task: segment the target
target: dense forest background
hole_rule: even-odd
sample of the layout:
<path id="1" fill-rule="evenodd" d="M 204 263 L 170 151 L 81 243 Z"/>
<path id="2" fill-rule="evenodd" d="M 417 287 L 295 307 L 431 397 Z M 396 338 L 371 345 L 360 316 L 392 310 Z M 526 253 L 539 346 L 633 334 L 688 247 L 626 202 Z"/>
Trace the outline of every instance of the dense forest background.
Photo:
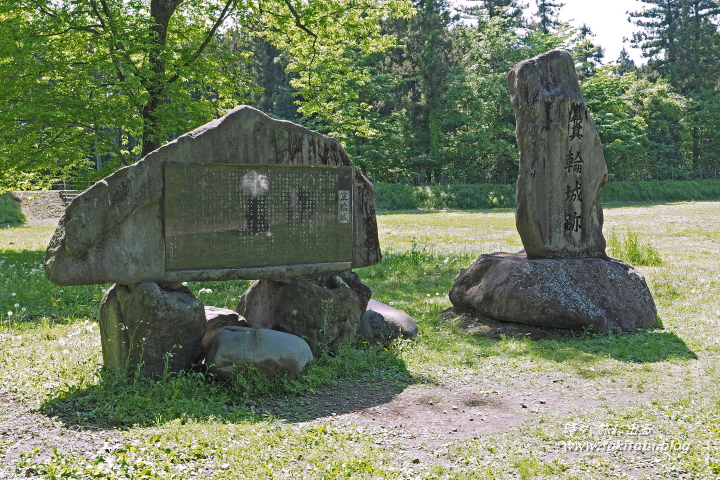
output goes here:
<path id="1" fill-rule="evenodd" d="M 516 63 L 554 48 L 566 48 L 576 61 L 584 97 L 599 130 L 612 180 L 713 177 L 720 164 L 720 36 L 718 32 L 720 0 L 644 0 L 645 10 L 627 13 L 637 30 L 630 44 L 641 49 L 648 63 L 638 68 L 624 50 L 618 59 L 606 59 L 589 26 L 579 28 L 557 21 L 563 5 L 557 1 L 480 0 L 454 5 L 442 0 L 265 0 L 254 2 L 231 0 L 78 0 L 61 2 L 49 0 L 0 1 L 0 190 L 44 187 L 60 179 L 74 178 L 80 186 L 134 161 L 165 142 L 220 115 L 239 104 L 250 104 L 276 118 L 291 120 L 340 139 L 357 165 L 374 181 L 426 183 L 467 182 L 512 182 L 517 173 L 518 155 L 506 76 Z"/>

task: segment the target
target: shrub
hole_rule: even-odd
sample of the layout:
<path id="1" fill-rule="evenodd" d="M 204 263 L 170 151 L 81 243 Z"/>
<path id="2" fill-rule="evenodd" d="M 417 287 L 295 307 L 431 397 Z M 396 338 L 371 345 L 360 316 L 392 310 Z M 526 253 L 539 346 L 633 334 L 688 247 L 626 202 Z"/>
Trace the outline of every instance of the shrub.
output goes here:
<path id="1" fill-rule="evenodd" d="M 420 209 L 425 210 L 498 208 L 515 207 L 515 185 L 485 184 L 461 184 L 413 186 L 400 184 L 378 183 L 375 187 L 375 203 L 378 210 Z"/>
<path id="2" fill-rule="evenodd" d="M 376 183 L 374 188 L 375 202 L 376 208 L 380 210 L 400 210 L 417 209 L 417 201 L 414 195 L 414 187 L 409 185 L 381 183 Z"/>
<path id="3" fill-rule="evenodd" d="M 19 203 L 13 198 L 9 192 L 0 194 L 0 224 L 5 223 L 9 223 L 16 224 L 25 222 L 25 217 L 22 212 Z"/>
<path id="4" fill-rule="evenodd" d="M 382 183 L 375 184 L 375 202 L 377 210 L 410 210 L 414 209 L 429 210 L 454 209 L 508 208 L 515 208 L 515 184 L 460 184 L 415 186 L 402 184 Z M 635 182 L 609 182 L 601 194 L 601 201 L 606 202 L 667 202 L 716 200 L 720 199 L 720 182 L 713 179 L 691 181 L 676 181 L 670 180 Z"/>
<path id="5" fill-rule="evenodd" d="M 601 194 L 601 201 L 606 202 L 617 202 L 650 201 L 656 202 L 667 201 L 695 201 L 720 199 L 720 182 L 713 179 L 708 180 L 684 181 L 663 180 L 659 181 L 631 182 L 609 182 Z"/>

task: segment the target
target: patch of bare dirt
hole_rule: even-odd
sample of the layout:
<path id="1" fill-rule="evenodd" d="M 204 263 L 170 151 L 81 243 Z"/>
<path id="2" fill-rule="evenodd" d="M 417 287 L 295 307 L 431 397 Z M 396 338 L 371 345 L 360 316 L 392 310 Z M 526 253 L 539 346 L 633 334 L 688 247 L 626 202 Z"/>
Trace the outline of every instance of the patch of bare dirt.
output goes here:
<path id="1" fill-rule="evenodd" d="M 19 205 L 26 218 L 26 225 L 30 226 L 49 225 L 56 225 L 64 213 L 65 209 L 65 205 L 62 199 L 60 191 L 54 190 L 48 191 L 31 191 L 13 192 L 12 195 L 14 199 Z"/>
<path id="2" fill-rule="evenodd" d="M 39 446 L 41 453 L 38 459 L 47 459 L 52 453 L 52 448 L 56 448 L 61 453 L 91 456 L 101 449 L 106 442 L 120 437 L 119 432 L 78 428 L 68 428 L 59 421 L 41 414 L 32 412 L 26 407 L 15 401 L 6 395 L 0 393 L 0 478 L 9 480 L 14 479 L 25 478 L 25 476 L 17 473 L 12 465 L 16 464 L 23 453 L 29 453 Z"/>
<path id="3" fill-rule="evenodd" d="M 550 417 L 571 418 L 577 414 L 602 413 L 610 409 L 648 404 L 660 393 L 649 389 L 642 392 L 625 383 L 602 378 L 586 379 L 576 374 L 563 371 L 549 372 L 520 370 L 510 375 L 501 376 L 491 371 L 484 375 L 444 381 L 442 385 L 396 381 L 359 383 L 354 378 L 326 388 L 300 403 L 298 411 L 287 404 L 264 405 L 271 414 L 288 421 L 313 422 L 317 421 L 365 427 L 375 432 L 385 442 L 399 447 L 408 457 L 442 462 L 438 455 L 448 444 L 468 439 L 477 439 L 490 433 L 505 432 L 521 437 L 524 428 L 546 428 Z M 499 321 L 479 316 L 471 312 L 450 309 L 443 313 L 443 319 L 469 335 L 481 335 L 499 339 L 503 337 L 529 338 L 534 341 L 566 338 L 579 333 L 566 330 L 536 327 Z M 634 472 L 628 467 L 629 478 L 651 474 L 652 468 Z M 560 453 L 559 444 L 555 453 L 548 451 L 548 459 Z M 555 421 L 552 428 L 562 428 L 563 423 Z"/>
<path id="4" fill-rule="evenodd" d="M 597 411 L 616 405 L 642 404 L 650 401 L 650 396 L 623 389 L 613 391 L 609 388 L 593 389 L 579 379 L 562 374 L 552 375 L 537 373 L 527 373 L 506 381 L 491 377 L 474 379 L 477 383 L 441 386 L 423 384 L 410 386 L 384 398 L 371 388 L 359 387 L 351 382 L 324 390 L 315 397 L 310 405 L 322 405 L 317 418 L 347 425 L 360 425 L 383 430 L 387 436 L 397 439 L 404 449 L 419 457 L 432 453 L 449 442 L 471 438 L 476 439 L 485 434 L 508 430 L 519 430 L 521 426 L 539 425 L 543 417 Z M 380 389 L 387 396 L 387 390 Z"/>

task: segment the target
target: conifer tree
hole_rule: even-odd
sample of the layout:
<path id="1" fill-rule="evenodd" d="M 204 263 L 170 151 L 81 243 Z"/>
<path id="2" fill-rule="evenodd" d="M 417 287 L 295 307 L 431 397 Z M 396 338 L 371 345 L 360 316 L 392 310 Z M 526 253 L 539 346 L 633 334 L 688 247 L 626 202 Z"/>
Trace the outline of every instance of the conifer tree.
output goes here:
<path id="1" fill-rule="evenodd" d="M 618 66 L 613 70 L 616 75 L 622 75 L 633 72 L 637 70 L 635 63 L 630 56 L 627 50 L 623 47 L 616 62 Z"/>
<path id="2" fill-rule="evenodd" d="M 597 66 L 601 65 L 604 54 L 603 48 L 593 42 L 595 35 L 587 24 L 583 24 L 579 30 L 579 44 L 575 51 L 576 61 L 578 65 L 579 73 L 581 78 L 586 78 L 593 75 Z"/>
<path id="3" fill-rule="evenodd" d="M 508 26 L 513 27 L 519 27 L 523 25 L 524 21 L 522 16 L 527 4 L 518 3 L 518 0 L 477 0 L 474 4 L 464 9 L 467 16 L 479 22 L 488 21 L 499 17 L 508 20 Z"/>
<path id="4" fill-rule="evenodd" d="M 537 27 L 541 33 L 546 34 L 546 35 L 552 32 L 556 27 L 560 25 L 559 16 L 559 10 L 566 4 L 558 2 L 555 2 L 551 0 L 536 0 L 537 11 L 536 16 L 538 20 Z"/>
<path id="5" fill-rule="evenodd" d="M 428 180 L 439 176 L 440 161 L 442 97 L 447 87 L 447 75 L 455 68 L 457 60 L 453 53 L 454 45 L 450 26 L 459 19 L 451 13 L 449 4 L 444 0 L 416 0 L 415 5 L 417 12 L 412 18 L 391 21 L 386 24 L 387 32 L 399 36 L 399 43 L 405 47 L 392 50 L 384 60 L 387 72 L 396 76 L 398 82 L 394 96 L 384 104 L 383 112 L 391 116 L 393 125 L 388 126 L 393 132 L 394 139 L 391 156 L 395 157 L 395 166 L 419 173 Z"/>
<path id="6" fill-rule="evenodd" d="M 641 48 L 645 57 L 650 59 L 648 66 L 667 78 L 672 86 L 689 100 L 688 104 L 692 133 L 691 152 L 693 167 L 699 168 L 709 161 L 717 165 L 716 155 L 720 150 L 720 141 L 716 133 L 720 128 L 715 119 L 719 117 L 715 112 L 718 104 L 718 77 L 720 73 L 720 36 L 718 32 L 718 17 L 720 13 L 720 0 L 641 0 L 649 7 L 644 10 L 629 13 L 635 24 L 642 29 L 634 34 L 633 43 Z"/>

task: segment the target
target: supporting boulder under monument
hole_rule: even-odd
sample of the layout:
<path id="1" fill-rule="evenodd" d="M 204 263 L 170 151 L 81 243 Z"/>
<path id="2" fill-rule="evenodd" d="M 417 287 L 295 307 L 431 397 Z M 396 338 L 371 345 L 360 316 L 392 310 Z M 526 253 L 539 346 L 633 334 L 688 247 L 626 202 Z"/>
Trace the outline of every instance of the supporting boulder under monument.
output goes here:
<path id="1" fill-rule="evenodd" d="M 333 275 L 299 278 L 289 283 L 269 280 L 259 280 L 252 284 L 239 300 L 236 310 L 248 323 L 251 328 L 275 330 L 292 334 L 302 338 L 308 343 L 314 356 L 319 356 L 328 351 L 334 351 L 338 345 L 355 337 L 360 323 L 361 316 L 366 309 L 371 295 L 370 289 L 361 283 L 357 274 L 350 271 Z"/>
<path id="2" fill-rule="evenodd" d="M 107 370 L 127 374 L 139 373 L 141 377 L 159 376 L 166 372 L 178 372 L 189 368 L 204 357 L 204 349 L 202 341 L 206 328 L 206 318 L 203 304 L 183 284 L 159 284 L 150 280 L 131 285 L 115 284 L 108 289 L 101 301 L 99 319 L 104 366 Z"/>
<path id="3" fill-rule="evenodd" d="M 487 317 L 499 320 L 537 326 L 601 332 L 621 329 L 625 332 L 658 324 L 656 307 L 643 276 L 638 270 L 620 260 L 609 258 L 528 259 L 525 252 L 515 254 L 497 253 L 483 255 L 459 275 L 449 295 L 452 304 L 457 308 L 470 308 Z"/>

